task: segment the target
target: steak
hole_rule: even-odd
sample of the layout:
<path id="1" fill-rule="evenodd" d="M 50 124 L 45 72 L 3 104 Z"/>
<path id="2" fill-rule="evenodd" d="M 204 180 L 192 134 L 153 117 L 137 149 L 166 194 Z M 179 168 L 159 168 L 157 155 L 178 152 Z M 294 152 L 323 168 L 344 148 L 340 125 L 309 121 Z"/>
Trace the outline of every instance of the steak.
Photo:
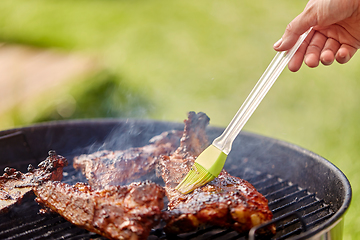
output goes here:
<path id="1" fill-rule="evenodd" d="M 189 171 L 198 156 L 209 144 L 205 129 L 209 122 L 209 118 L 203 113 L 189 112 L 183 131 L 170 131 L 154 137 L 147 146 L 118 151 L 101 151 L 88 155 L 82 155 L 74 159 L 74 167 L 80 169 L 88 179 L 88 183 L 78 183 L 71 185 L 61 182 L 63 167 L 67 165 L 67 160 L 53 151 L 49 151 L 49 157 L 38 165 L 38 170 L 29 165 L 29 172 L 24 174 L 11 168 L 6 169 L 4 175 L 0 177 L 0 212 L 17 202 L 27 193 L 33 191 L 37 197 L 36 202 L 58 213 L 73 224 L 104 236 L 110 239 L 147 239 L 151 230 L 163 219 L 167 225 L 163 228 L 167 234 L 176 234 L 192 231 L 203 225 L 213 225 L 222 227 L 231 228 L 241 233 L 245 233 L 253 227 L 271 220 L 272 214 L 268 207 L 267 200 L 250 183 L 237 177 L 232 176 L 223 170 L 219 176 L 209 183 L 195 190 L 189 194 L 184 195 L 174 189 Z M 119 185 L 145 174 L 156 167 L 165 183 L 165 188 L 151 182 L 134 182 L 126 186 Z M 165 194 L 169 201 L 167 210 L 163 211 Z M 267 232 L 274 233 L 274 226 L 270 226 Z"/>
<path id="2" fill-rule="evenodd" d="M 148 145 L 141 147 L 115 151 L 104 150 L 95 152 L 91 154 L 84 154 L 74 158 L 73 165 L 75 169 L 81 170 L 83 174 L 87 179 L 89 184 L 95 189 L 100 189 L 109 185 L 119 185 L 131 182 L 148 173 L 155 168 L 156 164 L 161 156 L 171 154 L 179 145 L 179 141 L 183 131 L 177 131 L 173 131 L 165 132 L 151 139 Z"/>
<path id="3" fill-rule="evenodd" d="M 39 164 L 37 170 L 31 165 L 28 166 L 28 173 L 22 173 L 13 168 L 7 167 L 5 168 L 4 173 L 0 178 L 0 213 L 8 210 L 12 206 L 16 203 L 20 202 L 23 197 L 27 194 L 31 192 L 33 187 L 41 183 L 48 181 L 58 181 L 62 179 L 63 174 L 63 169 L 68 163 L 65 157 L 57 155 L 55 151 L 49 151 L 49 156 L 43 161 Z"/>
<path id="4" fill-rule="evenodd" d="M 108 186 L 100 190 L 93 190 L 87 183 L 78 183 L 74 185 L 70 185 L 59 182 L 50 181 L 36 187 L 34 191 L 37 197 L 38 202 L 58 213 L 67 220 L 80 227 L 99 234 L 111 239 L 124 239 L 134 240 L 147 238 L 151 230 L 160 220 L 164 203 L 163 199 L 165 195 L 163 188 L 151 182 L 133 183 L 127 186 Z"/>
<path id="5" fill-rule="evenodd" d="M 147 239 L 151 229 L 161 220 L 165 194 L 163 188 L 151 182 L 133 183 L 127 186 L 107 186 L 99 190 L 95 190 L 86 183 L 77 183 L 74 185 L 58 182 L 62 179 L 63 169 L 68 163 L 66 158 L 56 154 L 55 151 L 50 151 L 48 157 L 38 165 L 37 170 L 29 164 L 28 173 L 23 173 L 12 168 L 6 168 L 4 173 L 0 178 L 0 213 L 4 212 L 16 203 L 20 202 L 25 195 L 34 192 L 37 197 L 35 200 L 41 205 L 46 207 L 57 213 L 75 225 L 88 230 L 102 235 L 110 239 L 127 239 L 131 240 L 142 239 Z M 41 213 L 46 212 L 41 209 Z"/>
<path id="6" fill-rule="evenodd" d="M 186 121 L 183 135 L 181 139 L 179 148 L 170 156 L 163 156 L 160 162 L 159 167 L 160 173 L 165 183 L 165 188 L 166 194 L 169 200 L 168 210 L 164 215 L 166 223 L 164 230 L 168 233 L 173 233 L 177 234 L 196 230 L 199 226 L 208 225 L 213 225 L 222 227 L 231 228 L 241 233 L 246 233 L 253 227 L 266 222 L 272 219 L 272 213 L 269 209 L 267 199 L 254 188 L 251 184 L 244 180 L 230 175 L 224 169 L 215 180 L 185 195 L 174 189 L 189 171 L 198 156 L 209 144 L 205 131 L 209 118 L 203 113 L 198 113 L 190 112 Z M 270 225 L 268 233 L 274 233 L 276 227 Z"/>

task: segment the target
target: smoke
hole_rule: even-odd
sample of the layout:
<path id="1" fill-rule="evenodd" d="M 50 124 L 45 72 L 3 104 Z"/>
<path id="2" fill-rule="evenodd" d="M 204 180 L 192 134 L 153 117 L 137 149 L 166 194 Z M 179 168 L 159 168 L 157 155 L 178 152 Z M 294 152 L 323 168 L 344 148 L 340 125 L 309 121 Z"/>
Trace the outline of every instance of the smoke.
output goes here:
<path id="1" fill-rule="evenodd" d="M 81 173 L 75 171 L 72 166 L 74 157 L 78 158 L 77 162 L 87 167 L 86 173 L 92 172 L 96 176 L 92 179 L 97 179 L 101 178 L 106 179 L 102 182 L 111 182 L 111 184 L 121 185 L 130 183 L 134 181 L 142 181 L 149 180 L 163 185 L 162 179 L 156 176 L 156 165 L 161 152 L 168 151 L 149 141 L 157 136 L 157 142 L 164 138 L 166 142 L 173 142 L 171 149 L 175 150 L 180 139 L 180 134 L 173 134 L 172 129 L 182 130 L 184 125 L 180 123 L 175 123 L 159 122 L 151 120 L 124 119 L 117 122 L 107 134 L 105 138 L 98 136 L 94 133 L 94 141 L 86 147 L 79 147 L 71 154 L 70 165 L 69 169 L 66 169 L 67 177 L 71 178 L 71 184 L 77 181 L 87 181 Z M 107 120 L 101 120 L 99 124 L 99 128 L 104 128 Z M 168 135 L 158 136 L 166 131 L 170 131 Z M 172 140 L 167 141 L 168 138 Z M 165 148 L 170 149 L 169 146 Z"/>

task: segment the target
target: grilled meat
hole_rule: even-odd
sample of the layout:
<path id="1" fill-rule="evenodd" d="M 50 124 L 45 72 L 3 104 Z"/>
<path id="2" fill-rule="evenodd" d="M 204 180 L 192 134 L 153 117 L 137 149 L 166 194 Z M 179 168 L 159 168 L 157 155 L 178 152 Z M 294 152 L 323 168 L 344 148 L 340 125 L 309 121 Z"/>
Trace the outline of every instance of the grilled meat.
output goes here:
<path id="1" fill-rule="evenodd" d="M 183 195 L 174 189 L 190 169 L 196 158 L 209 144 L 206 134 L 205 129 L 209 122 L 209 118 L 203 113 L 190 112 L 183 132 L 178 131 L 166 132 L 152 139 L 149 145 L 122 151 L 101 151 L 93 154 L 80 156 L 74 159 L 74 167 L 81 169 L 88 179 L 89 184 L 85 183 L 78 183 L 74 185 L 59 182 L 62 177 L 62 168 L 67 165 L 66 159 L 51 151 L 49 157 L 39 165 L 37 170 L 29 166 L 29 172 L 25 174 L 8 167 L 0 179 L 0 212 L 15 202 L 19 201 L 26 193 L 32 191 L 36 194 L 38 202 L 56 212 L 75 225 L 100 234 L 110 239 L 146 239 L 151 229 L 159 223 L 160 219 L 164 219 L 166 223 L 164 230 L 168 233 L 180 233 L 195 230 L 200 226 L 209 224 L 224 227 L 232 228 L 240 232 L 246 232 L 252 227 L 272 219 L 272 215 L 267 205 L 267 200 L 250 184 L 244 180 L 230 175 L 224 170 L 215 180 L 187 195 Z M 152 182 L 132 183 L 127 186 L 119 186 L 119 184 L 143 175 L 154 168 L 157 163 L 165 185 L 165 189 Z M 163 211 L 165 193 L 169 200 L 168 211 Z M 272 225 L 269 230 L 274 231 Z"/>
<path id="2" fill-rule="evenodd" d="M 185 176 L 188 172 L 192 166 L 197 156 L 207 147 L 209 143 L 205 129 L 208 124 L 210 120 L 206 114 L 202 113 L 188 112 L 188 119 L 184 121 L 185 125 L 183 134 L 180 140 L 180 145 L 171 156 L 162 156 L 159 162 L 158 169 L 165 183 L 165 188 L 167 197 L 171 200 L 176 196 L 180 194 L 175 188 L 178 184 Z"/>
<path id="3" fill-rule="evenodd" d="M 163 199 L 165 195 L 163 188 L 151 182 L 137 183 L 133 183 L 127 186 L 108 186 L 101 190 L 93 190 L 87 183 L 78 183 L 72 186 L 64 183 L 49 181 L 36 187 L 34 191 L 39 202 L 57 212 L 67 220 L 78 226 L 102 235 L 110 239 L 129 239 L 133 240 L 140 239 L 147 239 L 151 229 L 158 223 L 161 217 L 161 211 L 164 206 Z"/>
<path id="4" fill-rule="evenodd" d="M 218 177 L 206 185 L 197 189 L 186 195 L 179 194 L 177 195 L 173 194 L 169 204 L 169 211 L 165 218 L 167 223 L 165 230 L 168 233 L 181 233 L 195 230 L 202 225 L 212 225 L 234 229 L 240 233 L 246 233 L 253 227 L 266 222 L 272 219 L 272 214 L 268 207 L 266 198 L 259 193 L 251 184 L 244 180 L 230 175 L 226 171 L 222 171 Z M 275 229 L 272 225 L 269 230 L 274 233 Z"/>
<path id="5" fill-rule="evenodd" d="M 160 170 L 165 183 L 166 194 L 169 200 L 168 209 L 170 210 L 165 214 L 165 220 L 167 223 L 164 230 L 168 233 L 181 233 L 195 230 L 202 225 L 213 225 L 224 227 L 231 228 L 241 233 L 249 231 L 252 227 L 260 224 L 272 219 L 272 212 L 269 210 L 266 198 L 262 195 L 248 182 L 237 177 L 232 176 L 223 170 L 219 176 L 209 183 L 199 188 L 195 189 L 192 193 L 184 195 L 174 189 L 188 172 L 193 164 L 196 158 L 209 144 L 205 132 L 205 128 L 209 120 L 205 114 L 201 113 L 196 114 L 190 111 L 187 121 L 185 119 L 185 128 L 183 137 L 181 138 L 180 147 L 170 156 L 163 156 L 160 162 Z M 268 231 L 275 232 L 275 227 L 271 226 Z"/>
<path id="6" fill-rule="evenodd" d="M 78 226 L 102 235 L 110 239 L 146 239 L 150 231 L 160 220 L 164 203 L 163 199 L 165 195 L 163 188 L 151 182 L 137 183 L 133 183 L 128 186 L 108 186 L 100 190 L 93 190 L 87 183 L 78 183 L 74 185 L 70 185 L 59 182 L 62 178 L 63 168 L 67 165 L 67 161 L 64 157 L 57 155 L 54 151 L 50 151 L 48 158 L 39 164 L 37 170 L 30 165 L 28 169 L 28 173 L 22 173 L 12 168 L 6 168 L 5 172 L 0 178 L 0 212 L 7 210 L 10 206 L 19 201 L 28 193 L 34 192 L 37 197 L 36 201 L 42 205 L 58 213 L 69 221 Z"/>
<path id="7" fill-rule="evenodd" d="M 22 173 L 13 168 L 6 167 L 3 174 L 0 178 L 0 213 L 7 210 L 9 207 L 18 202 L 27 194 L 32 191 L 33 187 L 42 182 L 51 181 L 58 181 L 62 179 L 63 168 L 68 164 L 66 159 L 59 155 L 57 155 L 55 151 L 49 151 L 49 156 L 43 161 L 39 164 L 37 169 L 29 165 L 28 169 L 28 173 Z"/>
<path id="8" fill-rule="evenodd" d="M 100 189 L 108 185 L 118 185 L 133 181 L 146 174 L 155 168 L 157 162 L 161 155 L 170 155 L 179 145 L 179 141 L 183 131 L 175 131 L 165 132 L 151 139 L 149 144 L 143 147 L 133 148 L 121 151 L 110 151 L 106 150 L 100 151 L 90 154 L 84 154 L 74 158 L 73 165 L 75 169 L 80 169 L 87 179 L 89 184 L 94 188 Z"/>

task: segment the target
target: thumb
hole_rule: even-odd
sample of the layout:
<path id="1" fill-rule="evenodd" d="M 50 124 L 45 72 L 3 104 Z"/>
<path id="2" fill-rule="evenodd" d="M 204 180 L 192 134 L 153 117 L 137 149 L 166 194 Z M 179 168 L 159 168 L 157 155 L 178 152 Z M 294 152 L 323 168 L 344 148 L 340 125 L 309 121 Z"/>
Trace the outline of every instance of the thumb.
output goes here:
<path id="1" fill-rule="evenodd" d="M 306 16 L 303 12 L 287 25 L 285 32 L 280 40 L 275 43 L 273 47 L 276 51 L 284 51 L 288 50 L 295 45 L 296 42 L 300 36 L 304 33 L 311 27 L 315 25 L 314 21 L 309 21 L 308 16 Z"/>

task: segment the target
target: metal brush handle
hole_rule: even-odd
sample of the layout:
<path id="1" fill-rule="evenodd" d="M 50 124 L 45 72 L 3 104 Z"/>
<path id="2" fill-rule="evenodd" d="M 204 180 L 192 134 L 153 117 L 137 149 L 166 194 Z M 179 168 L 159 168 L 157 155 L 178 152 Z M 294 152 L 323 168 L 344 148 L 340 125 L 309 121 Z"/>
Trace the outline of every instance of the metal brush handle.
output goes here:
<path id="1" fill-rule="evenodd" d="M 288 51 L 278 52 L 273 59 L 255 86 L 232 120 L 223 133 L 219 137 L 214 140 L 212 144 L 227 154 L 231 151 L 232 143 L 243 127 L 260 103 L 274 83 L 283 70 L 300 46 L 305 39 L 312 28 L 311 27 L 308 31 L 301 35 L 295 45 Z"/>

